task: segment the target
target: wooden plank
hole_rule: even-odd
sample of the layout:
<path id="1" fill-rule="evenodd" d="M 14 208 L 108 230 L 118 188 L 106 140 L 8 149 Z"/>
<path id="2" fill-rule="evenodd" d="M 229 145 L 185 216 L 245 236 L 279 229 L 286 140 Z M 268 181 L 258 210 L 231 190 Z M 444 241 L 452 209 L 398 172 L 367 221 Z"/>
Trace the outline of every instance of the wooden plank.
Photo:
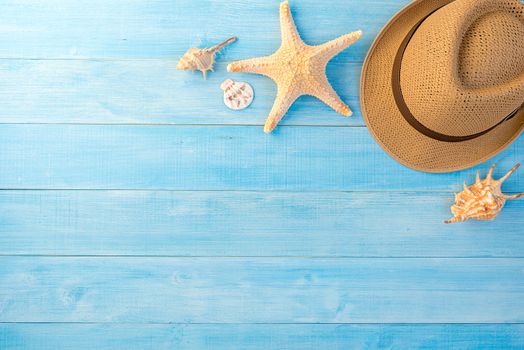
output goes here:
<path id="1" fill-rule="evenodd" d="M 187 324 L 180 325 L 150 324 L 0 324 L 0 347 L 5 350 L 37 349 L 42 350 L 106 350 L 123 349 L 134 350 L 190 349 L 197 350 L 230 350 L 231 348 L 249 350 L 262 349 L 271 350 L 284 349 L 293 350 L 322 349 L 337 350 L 358 349 L 362 350 L 381 349 L 426 349 L 431 350 L 450 349 L 475 350 L 504 348 L 510 350 L 524 348 L 524 326 L 520 324 L 472 325 L 457 324 L 415 325 L 360 325 L 338 324 Z"/>
<path id="2" fill-rule="evenodd" d="M 242 0 L 221 1 L 217 0 L 133 0 L 93 1 L 71 0 L 66 2 L 59 0 L 5 0 L 0 3 L 1 24 L 0 29 L 0 57 L 19 58 L 84 58 L 88 57 L 107 58 L 178 58 L 191 46 L 206 46 L 233 35 L 239 36 L 239 42 L 229 49 L 224 58 L 229 60 L 267 54 L 278 48 L 280 37 L 278 19 L 278 0 L 269 1 L 261 0 L 246 2 Z M 341 55 L 340 60 L 361 61 L 372 40 L 387 20 L 410 0 L 389 1 L 385 0 L 368 2 L 364 5 L 358 0 L 341 1 L 326 3 L 313 0 L 303 0 L 292 4 L 292 10 L 298 27 L 304 39 L 311 44 L 317 44 L 358 29 L 363 29 L 367 34 L 354 47 Z"/>
<path id="3" fill-rule="evenodd" d="M 138 258 L 0 257 L 0 322 L 101 322 L 260 323 L 522 323 L 524 319 L 524 259 L 364 259 L 243 258 Z"/>
<path id="4" fill-rule="evenodd" d="M 76 123 L 129 124 L 228 124 L 263 125 L 276 96 L 276 87 L 270 79 L 255 75 L 226 73 L 226 63 L 218 63 L 216 71 L 205 80 L 198 74 L 176 70 L 174 61 L 163 60 L 105 61 L 61 60 L 0 60 L 0 94 L 2 101 L 0 112 L 0 123 Z M 302 97 L 297 101 L 283 120 L 281 125 L 364 125 L 359 109 L 359 80 L 361 63 L 330 63 L 327 72 L 333 86 L 356 113 L 350 118 L 343 117 L 313 97 Z M 223 104 L 223 93 L 219 86 L 227 78 L 247 81 L 253 85 L 256 96 L 252 106 L 242 111 L 231 111 Z"/>
<path id="5" fill-rule="evenodd" d="M 0 255 L 77 255 L 250 256 L 381 257 L 523 257 L 524 247 L 522 236 L 524 201 L 516 201 L 508 204 L 496 222 L 470 222 L 458 225 L 445 225 L 441 222 L 450 216 L 449 210 L 453 197 L 450 193 L 402 193 L 388 192 L 366 193 L 362 192 L 312 193 L 215 192 L 123 191 L 0 191 Z"/>
<path id="6" fill-rule="evenodd" d="M 188 190 L 334 190 L 339 191 L 362 190 L 368 191 L 383 190 L 459 190 L 464 180 L 473 181 L 475 170 L 443 174 L 419 173 L 401 166 L 384 153 L 364 128 L 318 127 L 281 127 L 272 135 L 263 134 L 261 127 L 247 126 L 215 127 L 169 126 L 41 125 L 5 125 L 0 125 L 0 188 L 9 189 L 165 189 Z M 494 161 L 499 162 L 495 176 L 501 175 L 522 159 L 524 152 L 524 139 L 520 138 L 508 149 L 490 161 L 476 168 L 485 173 Z M 524 171 L 519 171 L 505 184 L 504 191 L 518 191 L 524 188 Z"/>

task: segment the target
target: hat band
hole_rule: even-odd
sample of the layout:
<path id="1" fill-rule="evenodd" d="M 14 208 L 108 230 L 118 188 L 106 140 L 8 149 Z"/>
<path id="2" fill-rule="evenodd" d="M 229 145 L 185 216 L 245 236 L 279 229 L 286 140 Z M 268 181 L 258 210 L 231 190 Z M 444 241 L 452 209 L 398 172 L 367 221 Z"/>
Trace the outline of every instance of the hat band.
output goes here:
<path id="1" fill-rule="evenodd" d="M 392 85 L 392 91 L 397 106 L 404 119 L 415 129 L 426 136 L 439 141 L 448 142 L 461 142 L 475 139 L 488 133 L 502 124 L 516 116 L 519 111 L 524 108 L 524 103 L 492 127 L 478 133 L 464 136 L 455 136 L 443 134 L 428 128 L 416 119 L 409 109 L 404 99 L 401 89 L 400 80 L 400 76 L 402 61 L 405 51 L 410 41 L 423 22 L 435 12 L 446 5 L 444 5 L 431 12 L 421 20 L 410 30 L 401 44 L 397 53 L 393 64 Z"/>

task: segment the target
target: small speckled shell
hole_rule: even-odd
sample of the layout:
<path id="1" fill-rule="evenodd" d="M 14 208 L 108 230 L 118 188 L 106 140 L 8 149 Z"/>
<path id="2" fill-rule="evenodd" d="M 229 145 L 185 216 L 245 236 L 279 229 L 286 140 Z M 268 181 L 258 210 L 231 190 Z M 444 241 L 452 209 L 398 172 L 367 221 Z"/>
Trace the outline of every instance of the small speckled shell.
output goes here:
<path id="1" fill-rule="evenodd" d="M 223 82 L 220 87 L 224 92 L 224 102 L 227 107 L 234 110 L 240 110 L 248 107 L 252 103 L 254 96 L 254 92 L 251 86 L 247 83 L 243 82 L 239 82 L 228 79 Z"/>
<path id="2" fill-rule="evenodd" d="M 518 198 L 524 196 L 524 193 L 510 196 L 504 195 L 501 190 L 501 184 L 521 165 L 517 163 L 505 176 L 498 180 L 492 178 L 494 166 L 490 169 L 485 180 L 481 180 L 478 173 L 476 181 L 473 185 L 469 186 L 464 183 L 463 191 L 455 195 L 455 204 L 450 208 L 454 217 L 445 223 L 463 222 L 469 219 L 486 220 L 493 220 L 501 211 L 504 206 L 506 201 Z"/>

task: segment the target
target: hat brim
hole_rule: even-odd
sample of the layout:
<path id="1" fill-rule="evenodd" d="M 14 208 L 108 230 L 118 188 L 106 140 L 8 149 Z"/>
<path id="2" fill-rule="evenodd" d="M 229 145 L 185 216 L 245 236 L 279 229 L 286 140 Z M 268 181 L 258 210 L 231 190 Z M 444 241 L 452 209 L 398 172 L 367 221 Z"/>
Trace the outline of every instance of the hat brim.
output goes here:
<path id="1" fill-rule="evenodd" d="M 418 171 L 437 173 L 456 171 L 472 167 L 489 159 L 509 146 L 520 134 L 524 129 L 524 110 L 520 110 L 517 115 L 483 136 L 468 141 L 458 142 L 442 142 L 426 136 L 417 131 L 404 119 L 395 102 L 392 90 L 392 73 L 395 56 L 402 42 L 410 30 L 422 19 L 434 11 L 453 0 L 415 0 L 392 18 L 381 31 L 372 45 L 367 55 L 362 69 L 360 89 L 360 98 L 362 114 L 371 134 L 381 147 L 392 157 L 403 165 Z"/>

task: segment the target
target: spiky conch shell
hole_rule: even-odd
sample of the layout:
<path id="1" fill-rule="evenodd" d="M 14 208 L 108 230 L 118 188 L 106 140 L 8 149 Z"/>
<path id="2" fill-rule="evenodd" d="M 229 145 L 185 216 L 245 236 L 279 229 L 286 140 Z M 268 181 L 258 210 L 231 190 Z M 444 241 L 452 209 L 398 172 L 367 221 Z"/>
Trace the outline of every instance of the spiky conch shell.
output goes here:
<path id="1" fill-rule="evenodd" d="M 204 79 L 206 79 L 207 71 L 209 70 L 213 71 L 213 67 L 215 60 L 215 54 L 219 51 L 224 47 L 232 43 L 237 40 L 237 37 L 232 37 L 220 43 L 209 48 L 190 48 L 182 57 L 179 61 L 176 68 L 179 70 L 190 70 L 194 72 L 195 70 L 199 70 L 203 73 Z"/>
<path id="2" fill-rule="evenodd" d="M 451 213 L 455 216 L 451 219 L 444 222 L 446 223 L 453 223 L 465 221 L 469 219 L 486 220 L 493 220 L 500 212 L 504 206 L 506 201 L 518 198 L 524 196 L 524 193 L 508 196 L 503 194 L 501 188 L 503 182 L 521 165 L 517 163 L 508 173 L 498 180 L 493 179 L 492 175 L 495 165 L 492 166 L 484 180 L 480 180 L 480 176 L 477 172 L 476 183 L 468 187 L 465 182 L 463 191 L 455 195 L 455 202 L 451 209 Z"/>

